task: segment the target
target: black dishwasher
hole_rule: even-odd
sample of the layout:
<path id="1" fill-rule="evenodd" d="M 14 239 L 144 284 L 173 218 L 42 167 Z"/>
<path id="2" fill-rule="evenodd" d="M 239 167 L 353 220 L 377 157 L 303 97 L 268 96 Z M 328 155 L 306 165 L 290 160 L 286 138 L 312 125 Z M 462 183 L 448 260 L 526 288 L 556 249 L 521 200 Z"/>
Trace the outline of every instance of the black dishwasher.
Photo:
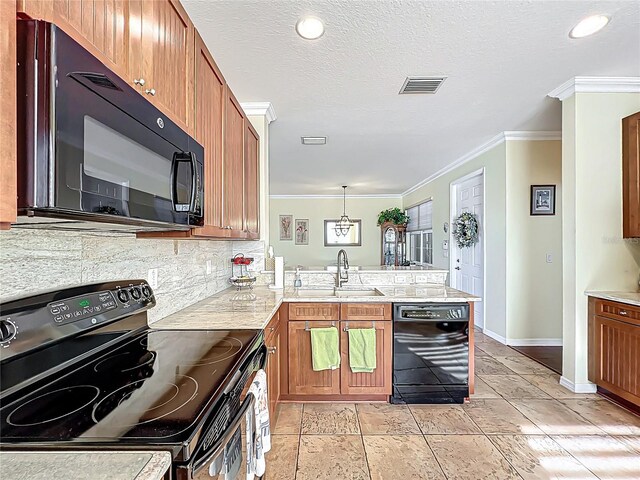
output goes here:
<path id="1" fill-rule="evenodd" d="M 394 304 L 393 394 L 390 402 L 397 404 L 438 404 L 461 403 L 469 396 L 469 305 L 465 303 L 440 303 L 436 304 Z"/>

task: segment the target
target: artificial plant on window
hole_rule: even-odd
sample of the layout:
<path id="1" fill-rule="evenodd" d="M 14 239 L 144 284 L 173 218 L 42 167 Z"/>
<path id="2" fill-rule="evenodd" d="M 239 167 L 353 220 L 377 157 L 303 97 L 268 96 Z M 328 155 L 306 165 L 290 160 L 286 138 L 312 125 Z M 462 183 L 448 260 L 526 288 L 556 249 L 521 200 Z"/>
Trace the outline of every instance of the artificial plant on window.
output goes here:
<path id="1" fill-rule="evenodd" d="M 405 225 L 409 222 L 409 218 L 404 211 L 397 207 L 384 210 L 379 213 L 377 225 L 379 226 L 386 222 L 390 222 L 396 225 Z"/>

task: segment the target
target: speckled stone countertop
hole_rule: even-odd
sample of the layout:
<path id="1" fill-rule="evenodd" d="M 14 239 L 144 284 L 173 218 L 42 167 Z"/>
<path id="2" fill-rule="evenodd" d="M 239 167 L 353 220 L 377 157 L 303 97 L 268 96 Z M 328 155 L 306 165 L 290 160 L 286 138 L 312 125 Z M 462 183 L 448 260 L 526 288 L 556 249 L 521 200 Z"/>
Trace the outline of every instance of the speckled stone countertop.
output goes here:
<path id="1" fill-rule="evenodd" d="M 432 267 L 416 265 L 412 266 L 382 266 L 378 265 L 370 266 L 351 266 L 355 271 L 366 272 L 392 272 L 396 271 L 401 272 L 411 272 L 415 271 L 422 272 L 436 272 L 441 273 L 443 272 L 448 273 L 448 269 L 440 269 Z M 332 268 L 334 272 L 338 265 L 332 265 L 330 266 L 303 266 L 297 267 L 293 266 L 286 266 L 284 271 L 294 271 L 299 267 L 302 272 L 325 273 L 331 271 Z"/>
<path id="2" fill-rule="evenodd" d="M 0 455 L 0 477 L 4 480 L 48 480 L 55 479 L 78 480 L 161 480 L 171 465 L 171 456 L 169 452 L 157 451 L 141 452 L 89 451 L 24 452 L 20 451 L 2 451 Z"/>
<path id="3" fill-rule="evenodd" d="M 311 287 L 299 290 L 288 288 L 283 292 L 260 286 L 250 290 L 237 291 L 231 287 L 152 324 L 153 329 L 264 329 L 269 321 L 283 302 L 387 303 L 391 302 L 404 303 L 447 303 L 481 301 L 481 298 L 441 285 L 423 285 L 391 286 L 375 286 L 383 295 L 362 297 L 343 297 L 311 295 L 307 292 L 315 289 Z M 361 288 L 373 288 L 368 285 Z"/>
<path id="4" fill-rule="evenodd" d="M 587 291 L 586 295 L 602 299 L 614 301 L 622 303 L 636 306 L 640 306 L 640 292 L 622 292 L 600 291 Z"/>

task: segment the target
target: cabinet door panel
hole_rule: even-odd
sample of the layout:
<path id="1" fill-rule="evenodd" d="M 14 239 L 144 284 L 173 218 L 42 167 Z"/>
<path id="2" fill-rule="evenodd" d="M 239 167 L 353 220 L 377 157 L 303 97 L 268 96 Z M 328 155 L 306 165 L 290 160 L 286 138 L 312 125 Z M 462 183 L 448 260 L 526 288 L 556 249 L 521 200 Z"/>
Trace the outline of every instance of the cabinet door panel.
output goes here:
<path id="1" fill-rule="evenodd" d="M 371 373 L 352 373 L 349 363 L 349 337 L 347 328 L 372 328 L 372 321 L 341 321 L 341 394 L 345 395 L 352 394 L 380 394 L 391 395 L 392 389 L 392 322 L 386 321 L 375 322 L 376 338 L 376 369 Z"/>
<path id="2" fill-rule="evenodd" d="M 246 123 L 245 136 L 244 177 L 244 229 L 249 238 L 256 239 L 259 235 L 259 136 L 247 119 Z"/>
<path id="3" fill-rule="evenodd" d="M 268 398 L 272 429 L 275 428 L 277 410 L 277 406 L 280 394 L 280 352 L 281 348 L 280 341 L 280 332 L 277 331 L 267 337 L 266 344 L 268 351 L 268 355 L 266 371 L 268 386 Z"/>
<path id="4" fill-rule="evenodd" d="M 340 394 L 340 369 L 319 371 L 313 371 L 311 349 L 311 333 L 305 329 L 306 322 L 288 322 L 288 360 L 289 394 L 318 395 Z M 313 327 L 324 327 L 331 326 L 332 322 L 317 321 L 313 323 Z"/>
<path id="5" fill-rule="evenodd" d="M 242 235 L 243 225 L 243 167 L 244 145 L 244 123 L 243 112 L 239 104 L 227 86 L 227 93 L 224 134 L 225 138 L 224 166 L 223 179 L 224 225 L 231 228 L 231 237 L 237 237 Z"/>
<path id="6" fill-rule="evenodd" d="M 5 63 L 0 71 L 0 91 L 4 92 L 0 99 L 0 110 L 3 114 L 0 118 L 0 141 L 3 147 L 4 154 L 0 159 L 0 229 L 10 228 L 10 223 L 16 220 L 17 173 L 16 154 L 16 35 L 15 5 L 9 2 L 0 2 L 0 56 Z"/>
<path id="7" fill-rule="evenodd" d="M 635 238 L 640 237 L 640 111 L 635 114 L 627 117 L 622 120 L 623 174 L 623 236 L 626 238 Z"/>
<path id="8" fill-rule="evenodd" d="M 196 230 L 196 234 L 210 234 L 214 236 L 224 236 L 227 232 L 223 228 L 223 193 L 222 189 L 223 181 L 223 130 L 225 95 L 225 81 L 200 36 L 196 31 L 195 88 L 195 139 L 204 146 L 205 162 L 205 228 Z"/>
<path id="9" fill-rule="evenodd" d="M 595 316 L 595 330 L 596 384 L 640 406 L 640 327 L 638 326 L 602 317 Z"/>

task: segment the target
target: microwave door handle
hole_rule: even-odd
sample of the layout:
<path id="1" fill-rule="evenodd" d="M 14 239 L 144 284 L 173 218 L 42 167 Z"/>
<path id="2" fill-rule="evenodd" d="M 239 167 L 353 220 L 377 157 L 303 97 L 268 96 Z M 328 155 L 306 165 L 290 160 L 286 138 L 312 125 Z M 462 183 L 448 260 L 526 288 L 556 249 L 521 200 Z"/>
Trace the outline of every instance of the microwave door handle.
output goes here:
<path id="1" fill-rule="evenodd" d="M 254 405 L 256 400 L 254 394 L 250 393 L 247 396 L 235 418 L 226 430 L 223 436 L 211 450 L 212 451 L 203 458 L 194 460 L 193 467 L 194 476 L 203 466 L 207 465 L 221 454 L 223 453 L 224 449 L 231 440 L 249 408 Z"/>
<path id="2" fill-rule="evenodd" d="M 178 205 L 187 205 L 188 207 L 187 213 L 192 213 L 195 208 L 196 182 L 197 179 L 196 162 L 194 155 L 190 153 L 175 152 L 173 156 L 171 170 L 171 176 L 170 180 L 171 184 L 171 199 L 174 211 L 179 212 L 184 212 L 187 210 L 178 209 Z M 190 164 L 192 172 L 192 185 L 190 198 L 188 204 L 178 203 L 178 169 L 180 163 L 188 163 Z"/>
<path id="3" fill-rule="evenodd" d="M 192 176 L 191 185 L 191 195 L 189 209 L 189 213 L 195 214 L 196 198 L 198 194 L 198 188 L 197 190 L 199 175 L 197 162 L 195 153 L 191 152 L 188 154 L 190 159 Z"/>
<path id="4" fill-rule="evenodd" d="M 171 187 L 170 190 L 172 206 L 174 211 L 177 211 L 177 169 L 179 160 L 178 159 L 178 152 L 174 152 L 171 166 L 170 177 L 170 183 Z"/>

